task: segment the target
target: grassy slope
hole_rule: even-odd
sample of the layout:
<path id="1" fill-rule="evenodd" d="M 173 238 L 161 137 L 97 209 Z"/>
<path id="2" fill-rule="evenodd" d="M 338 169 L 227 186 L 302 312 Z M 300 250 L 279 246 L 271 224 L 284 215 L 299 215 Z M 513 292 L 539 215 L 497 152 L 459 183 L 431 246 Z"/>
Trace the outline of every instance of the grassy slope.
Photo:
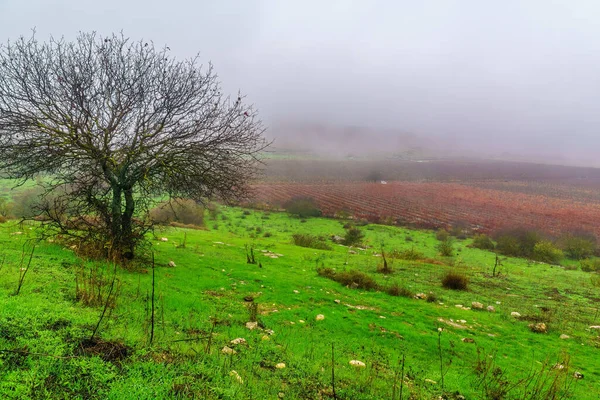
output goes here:
<path id="1" fill-rule="evenodd" d="M 292 233 L 344 234 L 340 221 L 313 218 L 304 223 L 281 214 L 244 213 L 239 209 L 225 209 L 216 221 L 208 221 L 206 231 L 172 229 L 156 234 L 169 242 L 153 241 L 157 264 L 156 275 L 157 321 L 154 344 L 149 346 L 148 298 L 151 288 L 151 273 L 118 271 L 120 287 L 117 307 L 99 328 L 102 339 L 121 341 L 135 349 L 125 361 L 106 362 L 97 357 L 79 357 L 79 344 L 94 328 L 102 307 L 86 307 L 75 301 L 74 269 L 81 264 L 88 269 L 97 264 L 80 262 L 70 251 L 48 243 L 39 244 L 19 296 L 11 296 L 17 286 L 22 246 L 34 232 L 25 227 L 22 234 L 14 234 L 19 228 L 8 223 L 0 227 L 0 259 L 5 258 L 0 274 L 0 349 L 26 351 L 28 356 L 10 352 L 0 353 L 0 396 L 4 398 L 152 398 L 182 397 L 213 398 L 276 398 L 282 392 L 286 398 L 317 398 L 331 393 L 331 347 L 334 342 L 336 387 L 339 398 L 391 398 L 400 357 L 406 356 L 404 399 L 410 392 L 425 399 L 441 393 L 437 327 L 442 327 L 441 341 L 446 391 L 458 391 L 468 398 L 482 398 L 482 385 L 478 386 L 474 370 L 479 352 L 504 370 L 511 383 L 542 367 L 543 362 L 564 362 L 570 357 L 570 369 L 583 372 L 585 379 L 573 383 L 576 399 L 596 399 L 600 391 L 597 335 L 587 327 L 598 322 L 598 289 L 592 285 L 589 274 L 516 259 L 505 260 L 501 278 L 488 278 L 495 255 L 466 247 L 468 240 L 457 242 L 457 256 L 447 261 L 451 266 L 394 260 L 394 273 L 387 278 L 375 272 L 381 258 L 372 254 L 383 245 L 386 250 L 415 248 L 438 259 L 434 233 L 373 225 L 362 228 L 372 249 L 351 254 L 346 247 L 335 245 L 331 251 L 302 248 L 289 243 Z M 338 269 L 358 269 L 371 274 L 384 285 L 395 281 L 415 292 L 436 293 L 439 303 L 350 289 L 316 275 L 315 268 L 321 265 Z M 454 292 L 440 288 L 440 278 L 448 269 L 459 269 L 472 278 L 469 292 Z M 250 316 L 244 296 L 255 296 L 264 328 L 274 330 L 274 335 L 244 327 Z M 510 317 L 512 311 L 549 321 L 549 334 L 534 334 L 527 328 L 528 322 Z M 470 305 L 473 300 L 496 307 L 497 313 L 458 309 L 455 304 Z M 221 354 L 221 348 L 240 336 L 249 344 L 233 346 L 238 352 L 232 356 Z M 262 267 L 246 263 L 245 245 L 253 245 Z M 347 363 L 354 358 L 366 362 L 366 369 L 355 369 Z M 439 321 L 466 320 L 461 329 Z M 110 266 L 100 265 L 109 284 Z M 283 255 L 277 258 L 268 257 L 261 249 Z M 233 369 L 240 375 L 243 385 L 229 374 Z M 214 328 L 208 355 L 206 338 Z M 272 369 L 273 364 L 284 362 L 286 369 Z M 464 337 L 474 338 L 475 344 L 461 342 Z M 571 339 L 559 340 L 559 334 L 570 334 Z M 177 248 L 186 234 L 186 248 Z M 315 321 L 316 314 L 324 314 L 325 320 Z M 166 266 L 171 260 L 178 265 L 172 269 Z"/>

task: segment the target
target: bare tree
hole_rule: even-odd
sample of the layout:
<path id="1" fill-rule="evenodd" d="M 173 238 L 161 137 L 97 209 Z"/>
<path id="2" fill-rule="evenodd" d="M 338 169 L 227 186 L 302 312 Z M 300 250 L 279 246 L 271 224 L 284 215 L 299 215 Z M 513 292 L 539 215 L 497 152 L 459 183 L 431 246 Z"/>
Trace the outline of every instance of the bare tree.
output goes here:
<path id="1" fill-rule="evenodd" d="M 180 62 L 170 56 L 168 47 L 158 49 L 151 43 L 132 41 L 120 34 L 103 37 L 95 33 L 80 33 L 74 42 L 53 38 L 46 42 L 39 42 L 34 34 L 0 46 L 0 169 L 4 174 L 21 182 L 43 174 L 47 188 L 43 209 L 45 223 L 62 232 L 111 249 L 123 257 L 133 257 L 134 251 L 148 227 L 147 210 L 154 197 L 167 195 L 171 198 L 190 198 L 197 201 L 216 196 L 224 200 L 236 199 L 247 193 L 248 182 L 256 175 L 260 153 L 267 145 L 262 136 L 264 129 L 252 106 L 245 105 L 241 96 L 234 99 L 224 96 L 212 67 L 198 64 L 198 57 Z"/>

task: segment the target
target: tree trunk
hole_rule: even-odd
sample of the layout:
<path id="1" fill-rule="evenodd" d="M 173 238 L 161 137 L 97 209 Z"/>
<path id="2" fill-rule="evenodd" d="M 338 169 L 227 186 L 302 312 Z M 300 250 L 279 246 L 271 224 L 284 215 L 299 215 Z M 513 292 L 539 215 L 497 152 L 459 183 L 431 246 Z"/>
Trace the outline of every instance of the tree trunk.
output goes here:
<path id="1" fill-rule="evenodd" d="M 124 257 L 130 259 L 134 257 L 135 241 L 133 227 L 133 216 L 135 208 L 135 204 L 132 188 L 124 190 L 125 198 L 125 210 L 122 216 L 122 228 L 121 233 L 122 237 L 121 242 L 121 250 Z"/>
<path id="2" fill-rule="evenodd" d="M 122 192 L 121 188 L 116 184 L 112 184 L 112 190 L 113 194 L 111 208 L 111 233 L 112 245 L 113 249 L 119 249 L 120 245 L 121 237 L 122 212 L 121 208 L 122 196 Z"/>

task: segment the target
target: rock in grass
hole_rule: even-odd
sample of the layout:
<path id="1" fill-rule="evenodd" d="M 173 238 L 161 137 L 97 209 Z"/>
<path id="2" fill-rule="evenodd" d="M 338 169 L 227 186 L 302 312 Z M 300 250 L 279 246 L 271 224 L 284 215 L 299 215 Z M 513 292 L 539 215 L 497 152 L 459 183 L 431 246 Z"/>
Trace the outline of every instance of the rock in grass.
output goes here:
<path id="1" fill-rule="evenodd" d="M 490 305 L 488 306 L 486 307 L 488 308 L 486 308 L 488 312 L 494 312 L 496 311 L 494 306 Z"/>
<path id="2" fill-rule="evenodd" d="M 363 362 L 358 360 L 350 360 L 349 363 L 351 365 L 358 368 L 365 368 L 366 366 L 367 365 Z"/>
<path id="3" fill-rule="evenodd" d="M 511 312 L 511 316 L 513 317 L 517 317 L 517 318 L 521 316 L 522 315 L 518 312 Z"/>
<path id="4" fill-rule="evenodd" d="M 590 326 L 589 329 L 598 330 L 600 330 L 600 325 L 592 325 L 594 326 Z"/>
<path id="5" fill-rule="evenodd" d="M 427 295 L 424 293 L 417 293 L 414 297 L 417 299 L 427 299 Z"/>
<path id="6" fill-rule="evenodd" d="M 423 380 L 427 383 L 435 385 L 436 383 L 437 385 L 437 382 L 433 380 L 429 379 L 427 379 Z"/>
<path id="7" fill-rule="evenodd" d="M 286 364 L 284 363 L 277 363 L 275 366 L 275 368 L 279 369 L 283 369 L 286 368 Z"/>
<path id="8" fill-rule="evenodd" d="M 482 303 L 474 301 L 474 302 L 471 303 L 471 308 L 475 310 L 483 310 L 484 306 Z"/>
<path id="9" fill-rule="evenodd" d="M 242 378 L 241 377 L 238 373 L 237 371 L 233 370 L 231 372 L 230 370 L 229 376 L 233 377 L 238 383 L 242 384 L 243 382 Z"/>
<path id="10" fill-rule="evenodd" d="M 465 343 L 474 343 L 474 339 L 470 338 L 462 338 L 461 341 Z"/>
<path id="11" fill-rule="evenodd" d="M 176 263 L 172 260 L 170 260 L 168 264 L 169 267 L 176 267 Z"/>
<path id="12" fill-rule="evenodd" d="M 162 242 L 168 242 L 168 238 L 164 237 L 161 237 L 160 240 Z"/>
<path id="13" fill-rule="evenodd" d="M 578 379 L 583 379 L 584 377 L 585 376 L 581 373 L 577 371 L 575 371 L 573 376 L 574 378 L 580 380 Z"/>
<path id="14" fill-rule="evenodd" d="M 246 339 L 242 338 L 238 338 L 231 340 L 231 342 L 230 343 L 234 345 L 242 345 L 247 343 Z"/>
<path id="15" fill-rule="evenodd" d="M 545 323 L 541 322 L 539 323 L 535 323 L 529 324 L 529 327 L 532 332 L 539 333 L 547 333 L 547 326 Z"/>
<path id="16" fill-rule="evenodd" d="M 225 346 L 221 351 L 223 354 L 232 355 L 236 354 L 237 352 L 237 351 L 227 346 Z"/>
<path id="17" fill-rule="evenodd" d="M 570 336 L 565 334 L 561 334 L 559 338 L 563 340 L 570 339 Z"/>
<path id="18" fill-rule="evenodd" d="M 322 314 L 319 314 L 314 318 L 318 321 L 324 320 L 325 318 L 326 317 Z"/>
<path id="19" fill-rule="evenodd" d="M 258 324 L 257 322 L 253 322 L 251 321 L 246 323 L 246 328 L 250 330 L 253 330 L 257 328 Z"/>

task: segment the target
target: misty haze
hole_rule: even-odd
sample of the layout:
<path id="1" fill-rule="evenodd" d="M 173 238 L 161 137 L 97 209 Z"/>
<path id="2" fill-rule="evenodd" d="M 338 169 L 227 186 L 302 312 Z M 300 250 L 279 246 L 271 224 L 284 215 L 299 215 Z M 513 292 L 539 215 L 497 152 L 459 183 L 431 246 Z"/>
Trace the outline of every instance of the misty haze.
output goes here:
<path id="1" fill-rule="evenodd" d="M 600 399 L 600 74 L 600 2 L 593 0 L 368 0 L 270 0 L 174 1 L 0 0 L 0 399 L 198 399 L 519 400 Z"/>

